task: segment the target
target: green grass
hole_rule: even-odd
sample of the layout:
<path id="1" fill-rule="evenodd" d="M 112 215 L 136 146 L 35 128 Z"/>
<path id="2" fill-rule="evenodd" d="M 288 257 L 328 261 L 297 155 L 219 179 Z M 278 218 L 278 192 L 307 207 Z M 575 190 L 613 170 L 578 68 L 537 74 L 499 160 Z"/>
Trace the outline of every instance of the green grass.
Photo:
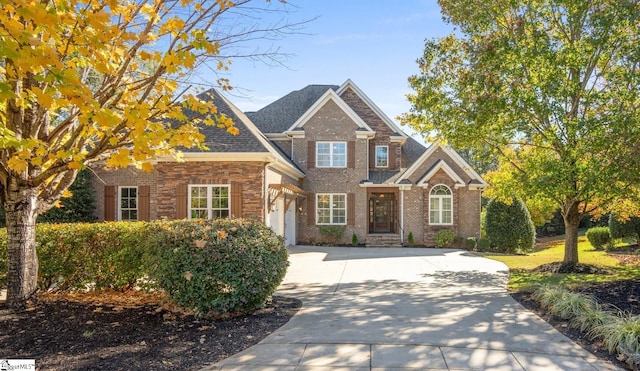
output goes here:
<path id="1" fill-rule="evenodd" d="M 500 261 L 506 264 L 511 272 L 509 283 L 509 288 L 515 291 L 532 291 L 537 287 L 544 284 L 576 286 L 592 283 L 640 277 L 640 266 L 621 266 L 615 258 L 607 255 L 606 251 L 598 251 L 593 248 L 584 236 L 580 236 L 578 244 L 578 256 L 581 263 L 603 267 L 611 271 L 611 275 L 583 274 L 554 274 L 531 272 L 530 270 L 543 264 L 562 261 L 564 256 L 564 240 L 560 239 L 537 246 L 535 251 L 526 255 L 507 255 L 487 253 L 482 255 L 488 258 Z"/>

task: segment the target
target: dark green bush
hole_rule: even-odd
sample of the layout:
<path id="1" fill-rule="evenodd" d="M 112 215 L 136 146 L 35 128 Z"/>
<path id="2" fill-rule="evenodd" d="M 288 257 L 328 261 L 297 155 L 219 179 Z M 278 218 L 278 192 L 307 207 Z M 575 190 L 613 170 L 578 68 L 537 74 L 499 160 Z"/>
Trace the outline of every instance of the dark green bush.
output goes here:
<path id="1" fill-rule="evenodd" d="M 436 231 L 435 238 L 436 246 L 442 248 L 446 248 L 451 246 L 454 241 L 455 237 L 455 235 L 453 231 L 447 229 L 445 230 L 441 230 L 437 232 Z"/>
<path id="2" fill-rule="evenodd" d="M 459 236 L 455 236 L 454 238 L 453 245 L 454 247 L 459 248 L 464 248 L 466 244 L 466 242 L 464 238 Z"/>
<path id="3" fill-rule="evenodd" d="M 489 239 L 485 238 L 482 238 L 477 241 L 477 247 L 478 251 L 483 252 L 487 252 L 491 250 L 491 242 Z"/>
<path id="4" fill-rule="evenodd" d="M 610 231 L 608 227 L 594 227 L 587 230 L 586 236 L 592 246 L 597 250 L 601 250 L 605 248 L 611 241 Z"/>
<path id="5" fill-rule="evenodd" d="M 487 205 L 485 228 L 486 228 L 486 236 L 498 252 L 512 253 L 517 251 L 524 252 L 532 250 L 535 242 L 535 228 L 525 204 L 522 200 L 513 200 L 511 206 L 492 198 Z"/>
<path id="6" fill-rule="evenodd" d="M 615 239 L 619 238 L 630 237 L 635 239 L 637 244 L 640 242 L 640 217 L 632 217 L 628 220 L 621 220 L 613 214 L 609 214 L 609 229 L 611 238 Z"/>
<path id="7" fill-rule="evenodd" d="M 415 242 L 414 240 L 414 236 L 412 232 L 409 232 L 407 239 L 407 242 L 410 247 L 414 246 Z"/>
<path id="8" fill-rule="evenodd" d="M 476 248 L 476 244 L 477 242 L 475 237 L 467 237 L 465 241 L 465 249 L 470 251 L 475 249 Z"/>
<path id="9" fill-rule="evenodd" d="M 210 221 L 181 221 L 159 222 L 154 225 L 158 229 L 151 234 L 156 253 L 156 258 L 150 275 L 170 296 L 171 300 L 179 305 L 196 310 L 202 315 L 212 315 L 233 312 L 249 312 L 263 306 L 273 293 L 284 277 L 288 264 L 288 255 L 283 240 L 264 224 L 253 221 L 238 219 L 222 219 Z"/>
<path id="10" fill-rule="evenodd" d="M 352 235 L 352 246 L 358 246 L 359 244 L 359 240 L 355 232 Z"/>

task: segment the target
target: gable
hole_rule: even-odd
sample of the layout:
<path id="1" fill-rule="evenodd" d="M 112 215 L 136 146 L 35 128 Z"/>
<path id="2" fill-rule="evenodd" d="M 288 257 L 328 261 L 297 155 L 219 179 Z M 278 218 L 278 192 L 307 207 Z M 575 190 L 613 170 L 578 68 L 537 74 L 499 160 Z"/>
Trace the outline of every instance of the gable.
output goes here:
<path id="1" fill-rule="evenodd" d="M 330 109 L 341 111 L 341 115 L 343 115 L 354 123 L 356 127 L 354 129 L 366 132 L 372 132 L 371 128 L 365 123 L 333 90 L 329 90 L 319 99 L 301 116 L 298 119 L 286 132 L 289 133 L 295 133 L 296 130 L 304 129 L 305 124 L 322 111 Z"/>
<path id="2" fill-rule="evenodd" d="M 407 138 L 408 136 L 361 90 L 351 80 L 347 80 L 336 92 L 372 129 L 379 135 L 392 137 Z"/>
<path id="3" fill-rule="evenodd" d="M 426 187 L 430 185 L 430 181 L 434 176 L 440 172 L 445 173 L 450 179 L 454 181 L 456 189 L 465 186 L 465 182 L 446 162 L 441 159 L 438 159 L 435 164 L 428 169 L 425 175 L 418 180 L 416 184 L 421 187 Z"/>
<path id="4" fill-rule="evenodd" d="M 396 183 L 407 182 L 414 184 L 423 184 L 428 183 L 429 179 L 437 173 L 441 171 L 461 186 L 468 186 L 471 188 L 485 188 L 487 184 L 474 169 L 456 152 L 452 149 L 438 144 L 434 144 L 427 149 L 396 181 Z"/>
<path id="5" fill-rule="evenodd" d="M 247 112 L 246 114 L 251 120 L 262 132 L 267 134 L 276 133 L 282 133 L 289 129 L 301 116 L 329 90 L 334 90 L 338 89 L 338 85 L 309 85 L 302 89 L 292 92 L 255 112 Z"/>

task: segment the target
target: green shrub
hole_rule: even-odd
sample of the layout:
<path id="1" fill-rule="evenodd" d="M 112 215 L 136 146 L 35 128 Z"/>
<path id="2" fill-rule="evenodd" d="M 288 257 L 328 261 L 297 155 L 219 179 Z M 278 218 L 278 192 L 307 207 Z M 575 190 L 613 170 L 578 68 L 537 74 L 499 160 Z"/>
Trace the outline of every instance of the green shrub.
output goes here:
<path id="1" fill-rule="evenodd" d="M 117 290 L 123 290 L 133 287 L 139 279 L 145 275 L 144 261 L 149 252 L 146 224 L 142 222 L 129 223 L 125 222 L 110 222 L 105 223 L 41 224 L 37 224 L 36 235 L 39 263 L 39 287 L 45 289 L 54 287 L 58 290 L 96 288 L 94 289 L 111 288 Z"/>
<path id="2" fill-rule="evenodd" d="M 640 217 L 632 217 L 628 220 L 621 220 L 614 215 L 615 214 L 610 214 L 608 223 L 610 235 L 612 239 L 624 238 L 625 237 L 630 237 L 635 239 L 637 244 L 640 242 Z"/>
<path id="3" fill-rule="evenodd" d="M 359 240 L 355 232 L 353 232 L 352 235 L 352 246 L 358 246 L 359 244 Z"/>
<path id="4" fill-rule="evenodd" d="M 448 230 L 441 230 L 437 232 L 436 231 L 435 238 L 436 246 L 442 248 L 446 248 L 451 246 L 451 245 L 454 241 L 455 235 L 453 231 L 446 229 Z"/>
<path id="5" fill-rule="evenodd" d="M 414 236 L 412 232 L 409 232 L 407 239 L 407 242 L 410 247 L 414 246 L 415 242 L 414 240 Z"/>
<path id="6" fill-rule="evenodd" d="M 475 249 L 476 248 L 476 244 L 477 242 L 475 237 L 467 237 L 465 241 L 465 249 L 470 251 Z"/>
<path id="7" fill-rule="evenodd" d="M 491 242 L 489 239 L 485 238 L 481 238 L 477 240 L 477 247 L 478 251 L 483 252 L 487 252 L 491 250 Z"/>
<path id="8" fill-rule="evenodd" d="M 509 205 L 495 199 L 491 199 L 487 205 L 485 226 L 486 232 L 486 237 L 490 240 L 498 252 L 512 253 L 517 251 L 524 252 L 532 250 L 535 242 L 535 227 L 526 206 L 522 200 L 515 200 Z"/>
<path id="9" fill-rule="evenodd" d="M 239 219 L 220 219 L 211 221 L 175 221 L 154 223 L 158 230 L 151 234 L 153 243 L 156 247 L 154 267 L 150 272 L 151 276 L 169 295 L 172 301 L 184 307 L 193 309 L 203 316 L 235 312 L 249 312 L 262 307 L 271 296 L 284 277 L 288 264 L 288 255 L 282 239 L 262 223 Z"/>
<path id="10" fill-rule="evenodd" d="M 465 239 L 459 236 L 455 236 L 453 242 L 453 246 L 457 248 L 463 248 L 465 245 Z"/>
<path id="11" fill-rule="evenodd" d="M 345 227 L 340 225 L 324 225 L 319 227 L 319 232 L 322 238 L 322 242 L 331 245 L 335 245 L 343 239 L 345 231 Z"/>
<path id="12" fill-rule="evenodd" d="M 132 223 L 113 222 L 104 223 L 36 224 L 36 241 L 39 264 L 38 287 L 42 289 L 54 289 L 60 291 L 76 289 L 109 288 L 116 290 L 124 290 L 132 287 L 147 273 L 143 262 L 148 260 L 149 249 L 146 225 L 141 222 Z M 6 229 L 0 229 L 0 286 L 6 286 L 7 263 L 7 248 Z"/>
<path id="13" fill-rule="evenodd" d="M 587 230 L 586 236 L 592 246 L 597 250 L 601 250 L 605 248 L 611 241 L 610 231 L 608 227 L 594 227 Z"/>

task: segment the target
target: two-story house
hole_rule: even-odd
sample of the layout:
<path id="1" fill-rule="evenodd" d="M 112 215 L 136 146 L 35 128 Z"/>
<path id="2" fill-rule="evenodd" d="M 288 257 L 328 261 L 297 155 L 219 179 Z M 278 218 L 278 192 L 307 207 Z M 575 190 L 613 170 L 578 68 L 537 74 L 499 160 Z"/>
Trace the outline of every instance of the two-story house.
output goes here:
<path id="1" fill-rule="evenodd" d="M 232 136 L 212 127 L 203 128 L 209 151 L 185 151 L 183 162 L 159 158 L 153 172 L 147 173 L 131 168 L 110 171 L 94 166 L 94 185 L 98 201 L 97 215 L 104 220 L 136 220 L 188 218 L 252 217 L 263 221 L 285 238 L 287 244 L 322 243 L 321 227 L 327 225 L 344 226 L 344 242 L 350 242 L 353 234 L 366 245 L 405 245 L 410 232 L 416 244 L 433 245 L 435 232 L 448 228 L 461 237 L 480 237 L 480 200 L 485 181 L 451 148 L 435 144 L 426 148 L 406 134 L 373 103 L 350 79 L 342 85 L 311 85 L 287 95 L 256 112 L 243 113 L 215 89 L 201 95 L 201 99 L 213 99 L 219 111 L 233 120 L 241 134 Z"/>

